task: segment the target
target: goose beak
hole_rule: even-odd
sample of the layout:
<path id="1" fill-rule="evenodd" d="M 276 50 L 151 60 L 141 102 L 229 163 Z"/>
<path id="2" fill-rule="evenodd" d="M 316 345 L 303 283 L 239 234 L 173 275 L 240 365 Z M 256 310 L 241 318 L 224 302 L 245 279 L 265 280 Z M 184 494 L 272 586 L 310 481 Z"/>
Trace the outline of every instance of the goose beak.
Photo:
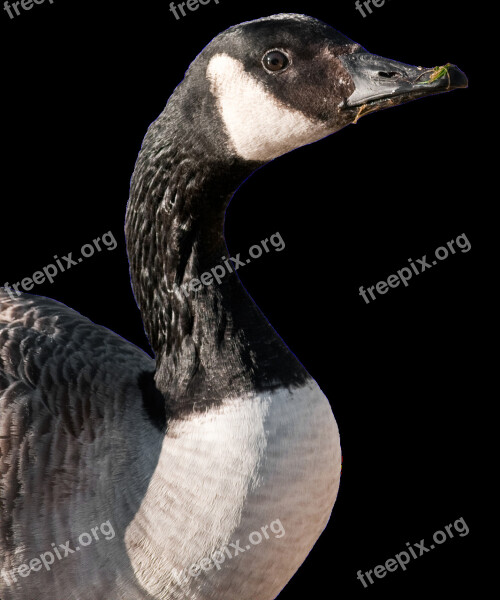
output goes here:
<path id="1" fill-rule="evenodd" d="M 405 103 L 428 95 L 440 93 L 468 86 L 468 80 L 464 73 L 454 65 L 448 64 L 440 67 L 430 68 L 417 67 L 368 53 L 361 52 L 344 55 L 339 57 L 353 81 L 355 89 L 351 96 L 344 101 L 343 109 L 355 109 L 355 123 L 359 117 L 374 111 Z"/>

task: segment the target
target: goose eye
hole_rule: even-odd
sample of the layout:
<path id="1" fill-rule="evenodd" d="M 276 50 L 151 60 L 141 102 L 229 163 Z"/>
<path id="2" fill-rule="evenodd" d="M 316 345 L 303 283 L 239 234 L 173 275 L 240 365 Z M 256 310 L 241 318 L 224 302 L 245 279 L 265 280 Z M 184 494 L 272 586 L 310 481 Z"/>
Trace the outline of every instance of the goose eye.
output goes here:
<path id="1" fill-rule="evenodd" d="M 273 72 L 277 72 L 285 69 L 289 64 L 289 60 L 287 56 L 282 52 L 277 50 L 267 52 L 263 58 L 263 64 L 266 70 Z"/>

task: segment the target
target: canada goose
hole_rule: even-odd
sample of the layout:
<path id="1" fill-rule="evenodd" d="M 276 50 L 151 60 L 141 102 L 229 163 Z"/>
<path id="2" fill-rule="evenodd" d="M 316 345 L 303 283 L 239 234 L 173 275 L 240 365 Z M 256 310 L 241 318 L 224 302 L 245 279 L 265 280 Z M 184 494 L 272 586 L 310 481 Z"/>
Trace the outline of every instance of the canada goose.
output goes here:
<path id="1" fill-rule="evenodd" d="M 155 357 L 155 361 L 133 345 L 54 300 L 0 290 L 0 588 L 1 600 L 177 600 L 272 600 L 295 573 L 328 522 L 339 485 L 341 458 L 338 430 L 327 399 L 248 296 L 235 273 L 186 295 L 182 286 L 209 271 L 227 251 L 222 233 L 225 210 L 236 188 L 258 167 L 290 150 L 332 134 L 365 114 L 420 97 L 466 86 L 466 77 L 453 65 L 441 71 L 419 68 L 375 56 L 323 23 L 307 16 L 284 14 L 240 24 L 218 35 L 197 57 L 145 137 L 133 175 L 126 220 L 126 234 L 134 292 Z"/>

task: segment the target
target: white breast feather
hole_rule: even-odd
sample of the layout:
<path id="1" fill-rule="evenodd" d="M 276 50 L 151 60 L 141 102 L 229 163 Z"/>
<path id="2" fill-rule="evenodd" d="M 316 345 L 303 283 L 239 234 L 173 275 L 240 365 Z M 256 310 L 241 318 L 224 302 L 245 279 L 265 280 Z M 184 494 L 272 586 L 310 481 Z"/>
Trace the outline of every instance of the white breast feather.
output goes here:
<path id="1" fill-rule="evenodd" d="M 338 430 L 328 402 L 316 384 L 312 382 L 307 387 L 292 391 L 282 389 L 275 392 L 226 401 L 222 407 L 174 424 L 165 438 L 158 467 L 139 511 L 127 530 L 126 539 L 131 563 L 141 587 L 155 598 L 191 600 L 272 600 L 302 563 L 328 521 L 338 489 L 341 460 Z M 272 537 L 239 556 L 226 561 L 221 570 L 213 569 L 182 581 L 176 580 L 175 573 L 185 572 L 194 564 L 212 555 L 214 551 L 240 539 L 243 546 L 251 533 L 280 519 L 287 534 L 279 539 Z"/>

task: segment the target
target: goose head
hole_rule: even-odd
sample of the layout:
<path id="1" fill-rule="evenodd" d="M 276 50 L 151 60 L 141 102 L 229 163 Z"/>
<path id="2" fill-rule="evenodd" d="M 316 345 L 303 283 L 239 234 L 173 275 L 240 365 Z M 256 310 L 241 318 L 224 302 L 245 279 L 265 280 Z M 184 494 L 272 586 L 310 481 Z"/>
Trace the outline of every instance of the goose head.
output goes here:
<path id="1" fill-rule="evenodd" d="M 183 97 L 198 125 L 217 148 L 246 161 L 267 162 L 300 146 L 317 141 L 358 120 L 360 116 L 429 95 L 467 86 L 466 76 L 454 65 L 442 66 L 442 72 L 409 65 L 369 53 L 364 48 L 321 21 L 303 15 L 283 14 L 244 23 L 226 30 L 214 39 L 194 61 L 178 91 Z"/>
<path id="2" fill-rule="evenodd" d="M 185 295 L 179 290 L 216 265 L 227 252 L 223 234 L 225 211 L 237 187 L 263 164 L 298 147 L 317 141 L 358 120 L 360 116 L 421 97 L 467 86 L 467 78 L 458 68 L 448 65 L 437 71 L 413 66 L 376 56 L 323 22 L 307 16 L 292 14 L 280 14 L 236 25 L 216 36 L 194 60 L 158 118 L 150 127 L 143 142 L 132 180 L 126 227 L 128 252 L 134 291 L 152 347 L 166 369 L 182 368 L 186 371 L 200 373 L 199 363 L 213 364 L 213 355 L 220 352 L 224 331 L 212 332 L 213 323 L 235 330 L 244 330 L 245 344 L 253 346 L 252 376 L 272 360 L 280 364 L 275 369 L 288 372 L 296 368 L 294 357 L 287 363 L 272 344 L 264 344 L 260 317 L 253 308 L 241 309 L 249 302 L 234 273 L 219 286 L 202 288 L 199 293 Z M 156 375 L 159 388 L 164 390 L 175 381 L 190 381 L 191 375 Z M 196 340 L 200 348 L 193 349 L 186 340 Z M 234 361 L 234 348 L 230 348 L 227 359 Z M 222 321 L 218 315 L 232 315 Z"/>

